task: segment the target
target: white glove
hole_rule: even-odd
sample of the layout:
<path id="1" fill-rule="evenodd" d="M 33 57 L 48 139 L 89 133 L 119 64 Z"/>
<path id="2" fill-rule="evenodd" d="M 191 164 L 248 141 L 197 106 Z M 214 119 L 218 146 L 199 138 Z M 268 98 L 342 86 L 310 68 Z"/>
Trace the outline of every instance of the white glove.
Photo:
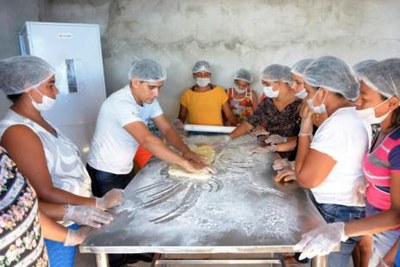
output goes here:
<path id="1" fill-rule="evenodd" d="M 67 233 L 66 239 L 64 243 L 65 246 L 74 246 L 82 243 L 91 232 L 94 229 L 88 226 L 83 226 L 85 227 L 81 227 L 77 230 L 73 230 L 69 229 Z"/>
<path id="2" fill-rule="evenodd" d="M 172 122 L 172 125 L 179 131 L 183 131 L 184 127 L 183 123 L 180 121 L 182 120 L 176 119 Z"/>
<path id="3" fill-rule="evenodd" d="M 108 192 L 101 198 L 96 198 L 96 207 L 103 210 L 106 210 L 119 205 L 123 202 L 123 194 L 124 190 L 120 189 L 112 189 L 112 190 Z"/>
<path id="4" fill-rule="evenodd" d="M 282 159 L 280 158 L 275 160 L 272 166 L 273 170 L 277 171 L 284 170 L 293 170 L 294 168 L 294 162 L 291 162 L 287 159 Z"/>
<path id="5" fill-rule="evenodd" d="M 380 262 L 378 263 L 377 267 L 389 267 L 389 266 L 382 258 L 378 261 Z"/>
<path id="6" fill-rule="evenodd" d="M 270 135 L 266 140 L 263 141 L 267 144 L 279 144 L 286 143 L 287 141 L 287 137 L 284 137 L 277 134 L 272 134 L 274 135 Z"/>
<path id="7" fill-rule="evenodd" d="M 258 147 L 250 151 L 250 155 L 257 153 L 259 153 L 263 154 L 268 153 L 275 152 L 277 148 L 276 145 L 272 145 L 268 146 Z"/>
<path id="8" fill-rule="evenodd" d="M 329 254 L 334 248 L 338 244 L 347 240 L 349 238 L 345 235 L 344 228 L 345 224 L 342 222 L 336 222 L 334 223 L 328 224 L 317 228 L 307 233 L 302 235 L 302 238 L 299 243 L 296 244 L 294 248 L 297 251 L 302 251 L 299 260 L 307 258 L 312 258 L 316 256 L 321 256 Z"/>
<path id="9" fill-rule="evenodd" d="M 309 112 L 303 115 L 305 116 L 302 116 L 301 121 L 300 131 L 299 135 L 307 135 L 312 136 L 313 128 L 312 113 L 311 111 L 307 111 Z"/>
<path id="10" fill-rule="evenodd" d="M 253 128 L 250 133 L 250 135 L 258 137 L 259 136 L 268 136 L 269 134 L 269 132 L 264 128 L 260 126 L 256 126 L 258 127 Z"/>
<path id="11" fill-rule="evenodd" d="M 63 220 L 66 221 L 72 221 L 79 224 L 86 225 L 96 228 L 100 228 L 102 224 L 109 224 L 113 219 L 112 215 L 97 208 L 88 206 L 79 206 L 67 205 Z"/>
<path id="12" fill-rule="evenodd" d="M 218 145 L 218 146 L 223 147 L 227 146 L 232 140 L 232 139 L 229 135 L 225 135 L 227 136 L 224 136 L 222 140 Z"/>

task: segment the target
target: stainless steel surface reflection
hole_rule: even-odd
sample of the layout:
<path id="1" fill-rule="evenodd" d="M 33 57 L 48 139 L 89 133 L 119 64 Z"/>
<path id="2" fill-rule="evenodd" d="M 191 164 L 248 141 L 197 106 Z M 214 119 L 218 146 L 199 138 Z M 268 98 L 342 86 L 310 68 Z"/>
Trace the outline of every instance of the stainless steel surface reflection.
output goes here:
<path id="1" fill-rule="evenodd" d="M 223 136 L 193 136 L 186 141 L 191 144 L 209 144 L 215 147 L 218 153 L 214 165 L 218 172 L 210 181 L 193 181 L 186 179 L 169 177 L 166 171 L 167 164 L 155 158 L 134 178 L 125 191 L 126 202 L 113 212 L 118 213 L 111 224 L 93 232 L 80 248 L 81 252 L 104 253 L 139 253 L 146 252 L 169 253 L 246 253 L 289 252 L 293 251 L 293 245 L 299 241 L 301 234 L 324 223 L 322 218 L 307 197 L 306 192 L 295 184 L 281 185 L 276 184 L 273 179 L 275 173 L 271 168 L 273 155 L 268 154 L 249 155 L 249 151 L 257 145 L 257 140 L 247 136 L 233 141 L 224 147 L 219 146 Z"/>

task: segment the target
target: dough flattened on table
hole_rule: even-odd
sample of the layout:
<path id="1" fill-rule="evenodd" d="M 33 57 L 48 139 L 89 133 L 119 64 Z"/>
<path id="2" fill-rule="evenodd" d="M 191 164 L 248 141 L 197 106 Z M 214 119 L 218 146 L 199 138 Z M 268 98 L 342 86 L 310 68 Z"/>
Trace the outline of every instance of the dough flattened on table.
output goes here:
<path id="1" fill-rule="evenodd" d="M 213 174 L 211 174 L 207 171 L 196 173 L 191 173 L 186 171 L 180 167 L 176 165 L 171 165 L 168 170 L 168 173 L 170 176 L 185 177 L 193 179 L 206 180 L 211 178 Z M 206 159 L 205 161 L 207 165 L 211 164 L 214 161 L 216 153 L 214 148 L 211 146 L 207 145 L 204 145 L 200 146 L 191 146 L 190 149 L 194 152 L 205 157 Z"/>

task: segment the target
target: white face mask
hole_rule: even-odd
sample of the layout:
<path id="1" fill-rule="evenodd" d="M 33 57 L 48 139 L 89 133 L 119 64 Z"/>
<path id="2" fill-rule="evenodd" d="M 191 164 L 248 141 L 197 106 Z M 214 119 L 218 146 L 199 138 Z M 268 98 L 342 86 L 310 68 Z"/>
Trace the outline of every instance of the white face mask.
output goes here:
<path id="1" fill-rule="evenodd" d="M 42 103 L 36 103 L 33 99 L 29 93 L 29 97 L 30 95 L 32 105 L 39 111 L 44 111 L 49 110 L 53 107 L 56 102 L 56 100 L 47 96 L 43 94 L 36 88 L 35 89 L 40 93 L 38 94 L 42 95 Z"/>
<path id="2" fill-rule="evenodd" d="M 318 114 L 323 114 L 327 112 L 326 107 L 324 103 L 325 99 L 325 96 L 324 98 L 321 105 L 317 106 L 314 106 L 313 101 L 318 93 L 320 89 L 319 89 L 312 99 L 307 99 L 306 102 L 310 108 L 313 113 Z"/>
<path id="3" fill-rule="evenodd" d="M 235 91 L 239 94 L 242 94 L 246 92 L 246 89 L 241 89 L 235 84 L 234 83 L 233 87 Z"/>
<path id="4" fill-rule="evenodd" d="M 272 86 L 264 86 L 263 89 L 265 95 L 269 98 L 277 98 L 279 94 L 279 90 L 273 91 Z"/>
<path id="5" fill-rule="evenodd" d="M 304 89 L 300 91 L 296 93 L 295 92 L 295 96 L 300 99 L 303 99 L 308 95 L 306 90 Z"/>
<path id="6" fill-rule="evenodd" d="M 196 84 L 200 87 L 204 87 L 208 86 L 210 82 L 210 78 L 196 78 Z"/>
<path id="7" fill-rule="evenodd" d="M 372 124 L 377 124 L 382 122 L 388 117 L 391 112 L 391 111 L 380 117 L 376 117 L 375 113 L 375 109 L 377 108 L 390 99 L 388 99 L 384 101 L 373 107 L 368 108 L 361 110 L 356 110 L 357 115 L 362 119 L 366 121 L 367 123 Z"/>

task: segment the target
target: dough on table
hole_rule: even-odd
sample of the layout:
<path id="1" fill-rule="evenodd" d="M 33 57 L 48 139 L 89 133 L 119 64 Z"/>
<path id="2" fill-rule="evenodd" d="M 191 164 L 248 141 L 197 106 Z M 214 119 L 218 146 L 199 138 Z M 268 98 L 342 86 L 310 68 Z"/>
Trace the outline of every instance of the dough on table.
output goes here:
<path id="1" fill-rule="evenodd" d="M 213 175 L 207 171 L 196 173 L 191 173 L 176 165 L 171 165 L 168 170 L 168 174 L 171 176 L 184 177 L 192 179 L 205 180 L 210 179 Z M 191 151 L 195 152 L 196 153 L 205 157 L 205 163 L 208 165 L 212 163 L 214 161 L 216 153 L 214 148 L 212 146 L 206 145 L 203 145 L 199 146 L 190 146 Z"/>

